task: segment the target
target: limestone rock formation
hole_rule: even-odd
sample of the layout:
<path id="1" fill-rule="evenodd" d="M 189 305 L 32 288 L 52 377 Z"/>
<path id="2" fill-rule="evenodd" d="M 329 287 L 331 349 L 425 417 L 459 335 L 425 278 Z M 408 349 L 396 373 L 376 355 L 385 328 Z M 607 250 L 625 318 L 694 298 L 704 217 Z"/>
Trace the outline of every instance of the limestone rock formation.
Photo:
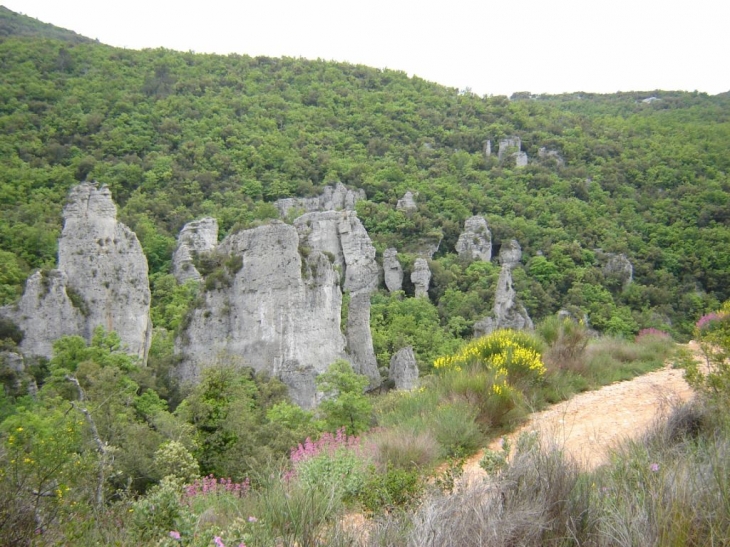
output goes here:
<path id="1" fill-rule="evenodd" d="M 500 249 L 499 256 L 499 261 L 502 266 L 508 265 L 510 269 L 517 265 L 520 261 L 522 257 L 522 252 L 519 243 L 515 240 L 510 240 L 510 241 L 503 243 Z"/>
<path id="2" fill-rule="evenodd" d="M 311 385 L 315 374 L 323 372 L 333 361 L 345 357 L 345 341 L 340 328 L 342 297 L 338 272 L 326 254 L 318 250 L 310 250 L 303 258 L 299 251 L 300 241 L 296 228 L 277 221 L 267 225 L 229 235 L 221 242 L 216 252 L 240 259 L 240 267 L 227 267 L 215 278 L 219 280 L 204 293 L 202 306 L 192 312 L 188 327 L 177 340 L 176 348 L 182 359 L 178 372 L 184 380 L 196 381 L 202 368 L 232 356 L 242 357 L 246 365 L 279 377 L 288 384 L 295 401 L 306 407 L 312 406 Z M 228 265 L 236 262 L 227 260 Z"/>
<path id="3" fill-rule="evenodd" d="M 608 254 L 605 263 L 602 268 L 603 274 L 607 277 L 613 277 L 619 280 L 624 288 L 633 282 L 633 266 L 629 259 L 623 254 Z"/>
<path id="4" fill-rule="evenodd" d="M 413 194 L 411 191 L 407 191 L 402 198 L 398 200 L 397 205 L 395 209 L 407 212 L 412 212 L 417 211 L 418 207 Z"/>
<path id="5" fill-rule="evenodd" d="M 488 158 L 492 156 L 491 140 L 487 140 L 485 143 L 484 148 L 484 154 L 486 158 Z"/>
<path id="6" fill-rule="evenodd" d="M 64 213 L 64 228 L 59 242 L 58 269 L 47 272 L 37 272 L 28 279 L 24 294 L 16 308 L 5 313 L 25 332 L 21 348 L 26 355 L 34 355 L 51 358 L 53 341 L 63 335 L 80 335 L 90 341 L 96 326 L 116 331 L 127 351 L 145 361 L 151 337 L 150 306 L 150 293 L 146 258 L 134 233 L 116 220 L 116 208 L 107 187 L 89 183 L 83 183 L 71 189 Z"/>
<path id="7" fill-rule="evenodd" d="M 441 233 L 434 233 L 432 234 L 425 234 L 418 238 L 411 246 L 411 252 L 423 258 L 430 259 L 437 253 L 440 247 L 443 237 Z"/>
<path id="8" fill-rule="evenodd" d="M 78 335 L 85 333 L 85 326 L 87 309 L 73 306 L 75 300 L 80 307 L 84 306 L 74 293 L 74 300 L 69 297 L 68 279 L 64 271 L 52 270 L 47 272 L 39 271 L 30 276 L 26 282 L 24 293 L 13 315 L 17 325 L 24 333 L 20 348 L 24 354 L 51 358 L 53 354 L 52 345 L 55 340 L 63 336 Z"/>
<path id="9" fill-rule="evenodd" d="M 395 388 L 399 390 L 411 390 L 418 387 L 418 383 L 419 371 L 412 346 L 409 346 L 401 349 L 392 355 L 390 362 L 389 377 L 394 383 Z"/>
<path id="10" fill-rule="evenodd" d="M 65 224 L 59 243 L 58 268 L 67 275 L 69 284 L 87 307 L 83 336 L 89 340 L 95 327 L 100 325 L 109 331 L 116 331 L 129 352 L 145 360 L 151 337 L 150 298 L 147 261 L 136 235 L 127 227 L 116 220 L 116 207 L 112 200 L 110 191 L 105 185 L 98 189 L 95 184 L 83 183 L 71 189 L 68 203 L 64 211 Z"/>
<path id="11" fill-rule="evenodd" d="M 476 259 L 489 262 L 491 259 L 492 248 L 491 235 L 487 223 L 483 216 L 473 216 L 465 221 L 464 230 L 457 241 L 456 250 L 459 256 L 471 259 Z"/>
<path id="12" fill-rule="evenodd" d="M 413 270 L 411 274 L 411 281 L 415 288 L 415 297 L 419 298 L 423 297 L 428 298 L 428 293 L 431 277 L 431 273 L 426 259 L 422 258 L 415 259 Z"/>
<path id="13" fill-rule="evenodd" d="M 501 328 L 510 328 L 518 330 L 532 330 L 534 326 L 532 321 L 523 305 L 519 301 L 512 285 L 512 277 L 511 272 L 521 259 L 521 249 L 517 241 L 512 240 L 501 246 L 499 258 L 502 265 L 495 295 L 495 300 L 492 314 L 476 322 L 473 328 L 475 337 L 483 336 Z"/>
<path id="14" fill-rule="evenodd" d="M 216 219 L 210 218 L 205 218 L 185 224 L 178 237 L 178 243 L 172 259 L 172 273 L 180 284 L 190 279 L 200 280 L 201 276 L 193 262 L 194 257 L 199 254 L 212 252 L 218 244 L 218 224 Z"/>
<path id="15" fill-rule="evenodd" d="M 521 151 L 521 139 L 518 137 L 509 137 L 504 139 L 499 142 L 498 155 L 498 159 L 501 163 L 506 156 L 509 151 L 516 149 L 517 153 Z"/>
<path id="16" fill-rule="evenodd" d="M 384 283 L 389 292 L 393 292 L 402 290 L 403 276 L 403 269 L 397 257 L 397 250 L 394 248 L 389 248 L 384 251 L 383 256 Z"/>
<path id="17" fill-rule="evenodd" d="M 276 205 L 282 218 L 286 217 L 291 210 L 299 210 L 304 213 L 311 212 L 346 210 L 354 210 L 356 202 L 366 198 L 365 191 L 361 189 L 353 190 L 349 189 L 338 181 L 334 186 L 326 186 L 320 196 L 309 198 L 285 198 L 277 200 Z"/>
<path id="18" fill-rule="evenodd" d="M 320 251 L 332 257 L 335 268 L 342 272 L 343 291 L 351 293 L 346 327 L 347 349 L 355 371 L 369 377 L 373 388 L 381 383 L 374 351 L 370 326 L 370 296 L 379 284 L 379 268 L 375 258 L 376 251 L 367 232 L 354 211 L 326 212 L 305 214 L 294 221 L 303 248 Z"/>
<path id="19" fill-rule="evenodd" d="M 527 166 L 528 162 L 528 156 L 526 152 L 524 152 L 520 151 L 513 154 L 513 155 L 515 159 L 515 166 L 519 168 Z"/>

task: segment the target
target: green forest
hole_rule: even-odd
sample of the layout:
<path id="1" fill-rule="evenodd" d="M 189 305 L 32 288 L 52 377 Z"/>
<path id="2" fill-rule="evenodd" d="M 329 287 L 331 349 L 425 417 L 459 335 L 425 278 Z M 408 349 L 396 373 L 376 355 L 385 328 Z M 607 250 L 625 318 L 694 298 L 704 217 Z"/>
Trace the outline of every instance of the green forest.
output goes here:
<path id="1" fill-rule="evenodd" d="M 495 437 L 515 428 L 531 412 L 580 392 L 654 370 L 671 358 L 686 369 L 702 403 L 678 411 L 671 430 L 657 429 L 644 445 L 629 446 L 624 461 L 591 475 L 575 471 L 555 453 L 543 459 L 534 439 L 522 441 L 511 464 L 504 453 L 487 452 L 481 465 L 516 502 L 534 502 L 532 523 L 491 541 L 495 545 L 670 545 L 669 537 L 684 538 L 687 545 L 728 544 L 730 511 L 715 513 L 708 508 L 729 508 L 727 452 L 730 334 L 730 247 L 730 95 L 656 90 L 610 94 L 480 96 L 394 71 L 330 61 L 114 48 L 0 8 L 0 307 L 16 304 L 32 271 L 55 268 L 64 204 L 70 188 L 84 180 L 109 185 L 123 222 L 137 234 L 149 264 L 154 332 L 147 367 L 123 352 L 117 334 L 98 329 L 89 343 L 77 335 L 57 340 L 51 360 L 33 360 L 22 374 L 9 365 L 22 333 L 0 319 L 0 545 L 447 545 L 418 535 L 434 526 L 469 546 L 468 527 L 453 514 L 436 524 L 424 521 L 423 507 L 453 508 L 461 462 Z M 410 393 L 363 393 L 368 382 L 341 360 L 316 380 L 327 400 L 310 412 L 290 403 L 284 383 L 228 362 L 209 368 L 197 386 L 182 385 L 174 378 L 173 342 L 198 294 L 196 283 L 179 285 L 169 270 L 178 232 L 186 222 L 205 216 L 217 218 L 221 237 L 278 218 L 277 198 L 316 196 L 336 181 L 366 193 L 355 207 L 379 254 L 394 246 L 406 273 L 425 246 L 441 242 L 429 265 L 433 276 L 427 299 L 380 290 L 372 295 L 371 324 L 374 348 L 381 371 L 396 350 L 412 344 L 422 373 L 422 387 Z M 460 259 L 454 248 L 466 220 L 476 214 L 487 218 L 495 247 L 515 238 L 523 248 L 522 264 L 512 271 L 515 289 L 537 326 L 535 333 L 502 331 L 473 342 L 473 325 L 491 310 L 500 269 L 496 263 Z M 704 378 L 685 355 L 672 357 L 674 341 L 701 340 L 712 374 Z M 653 528 L 622 543 L 610 535 L 643 510 Z M 518 136 L 530 162 L 521 168 L 511 156 L 497 158 L 498 141 Z M 604 269 L 606 256 L 624 254 L 634 267 L 631 284 Z M 356 512 L 371 521 L 369 539 L 343 526 L 342 514 Z M 408 190 L 416 196 L 417 211 L 401 211 L 395 205 Z M 526 519 L 521 507 L 504 502 L 505 522 Z M 708 471 L 695 489 L 690 464 Z M 556 317 L 563 308 L 586 323 Z M 596 497 L 603 487 L 617 493 L 615 498 Z"/>
<path id="2" fill-rule="evenodd" d="M 217 217 L 223 235 L 279 215 L 271 203 L 280 197 L 317 195 L 325 185 L 338 181 L 366 192 L 367 200 L 357 204 L 359 214 L 379 252 L 392 245 L 402 252 L 415 251 L 423 239 L 443 238 L 433 265 L 432 297 L 441 325 L 466 335 L 473 321 L 490 307 L 465 265 L 455 263 L 454 246 L 466 218 L 478 213 L 487 217 L 495 242 L 516 238 L 524 248 L 524 275 L 518 275 L 517 288 L 532 318 L 541 319 L 568 305 L 582 309 L 597 330 L 631 334 L 651 325 L 687 338 L 695 319 L 729 297 L 730 253 L 727 144 L 730 138 L 730 96 L 658 91 L 599 95 L 480 97 L 392 71 L 338 63 L 289 58 L 206 55 L 160 50 L 136 51 L 34 36 L 7 36 L 0 44 L 3 79 L 0 85 L 0 201 L 1 303 L 12 303 L 21 293 L 24 280 L 34 268 L 54 267 L 63 203 L 71 185 L 89 179 L 109 185 L 120 208 L 120 217 L 141 239 L 154 281 L 167 273 L 176 235 L 184 223 L 204 215 Z M 532 162 L 523 169 L 484 155 L 485 141 L 519 136 Z M 596 250 L 627 255 L 634 267 L 634 283 L 625 288 L 603 275 L 595 254 Z M 408 190 L 417 193 L 418 211 L 410 215 L 394 209 L 396 201 Z M 558 152 L 563 162 L 537 156 L 541 147 Z M 642 103 L 650 95 L 661 100 Z"/>

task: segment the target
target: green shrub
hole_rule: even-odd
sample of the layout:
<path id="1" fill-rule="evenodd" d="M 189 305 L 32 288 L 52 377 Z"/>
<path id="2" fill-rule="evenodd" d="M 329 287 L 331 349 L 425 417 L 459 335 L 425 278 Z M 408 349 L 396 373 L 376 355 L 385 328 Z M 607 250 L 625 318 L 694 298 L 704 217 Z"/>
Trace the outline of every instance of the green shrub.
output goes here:
<path id="1" fill-rule="evenodd" d="M 585 350 L 590 338 L 588 331 L 582 323 L 576 322 L 569 318 L 560 318 L 556 316 L 551 316 L 538 325 L 537 330 L 549 346 L 544 355 L 545 363 L 553 370 L 571 370 L 579 373 L 584 371 L 585 361 Z"/>
<path id="2" fill-rule="evenodd" d="M 183 538 L 190 539 L 193 535 L 196 518 L 189 508 L 182 500 L 183 493 L 182 484 L 179 480 L 170 477 L 165 479 L 158 485 L 152 488 L 147 495 L 141 498 L 133 504 L 132 511 L 131 531 L 134 538 L 144 544 L 151 544 L 162 538 L 167 537 L 170 531 L 178 531 Z"/>
<path id="3" fill-rule="evenodd" d="M 399 507 L 404 507 L 415 502 L 423 491 L 423 483 L 420 473 L 414 469 L 392 468 L 383 473 L 372 473 L 358 499 L 369 512 L 387 512 Z"/>
<path id="4" fill-rule="evenodd" d="M 482 432 L 476 422 L 476 412 L 467 402 L 445 402 L 435 408 L 432 425 L 434 435 L 443 449 L 443 456 L 462 456 L 472 453 L 482 444 L 484 437 Z"/>

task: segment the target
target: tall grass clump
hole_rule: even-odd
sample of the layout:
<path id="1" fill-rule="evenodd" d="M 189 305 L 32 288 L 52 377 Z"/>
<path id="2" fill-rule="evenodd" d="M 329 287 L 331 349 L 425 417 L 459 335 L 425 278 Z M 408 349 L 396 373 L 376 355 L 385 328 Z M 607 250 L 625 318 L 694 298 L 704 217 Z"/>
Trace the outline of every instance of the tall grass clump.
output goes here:
<path id="1" fill-rule="evenodd" d="M 596 387 L 619 381 L 627 380 L 662 367 L 667 359 L 671 356 L 675 348 L 673 341 L 667 336 L 652 334 L 638 337 L 635 341 L 631 341 L 618 338 L 604 338 L 598 339 L 589 344 L 586 351 L 586 365 L 585 375 L 591 384 Z"/>
<path id="2" fill-rule="evenodd" d="M 566 370 L 580 374 L 585 371 L 585 350 L 591 337 L 590 333 L 583 322 L 575 321 L 569 317 L 562 317 L 555 315 L 544 319 L 537 327 L 537 331 L 549 347 L 544 354 L 543 359 L 550 370 Z"/>
<path id="3" fill-rule="evenodd" d="M 428 430 L 416 432 L 406 427 L 397 426 L 392 428 L 384 428 L 369 435 L 369 441 L 373 444 L 375 460 L 380 469 L 393 469 L 418 470 L 422 472 L 428 472 L 435 464 L 441 456 L 441 448 L 433 433 Z"/>
<path id="4" fill-rule="evenodd" d="M 408 545 L 449 547 L 487 545 L 501 546 L 514 545 L 558 545 L 570 536 L 571 511 L 580 512 L 581 508 L 574 508 L 569 495 L 580 486 L 578 468 L 557 450 L 542 451 L 538 437 L 526 436 L 520 439 L 513 461 L 503 472 L 482 482 L 471 482 L 451 493 L 435 492 L 422 502 L 412 517 L 413 522 Z"/>

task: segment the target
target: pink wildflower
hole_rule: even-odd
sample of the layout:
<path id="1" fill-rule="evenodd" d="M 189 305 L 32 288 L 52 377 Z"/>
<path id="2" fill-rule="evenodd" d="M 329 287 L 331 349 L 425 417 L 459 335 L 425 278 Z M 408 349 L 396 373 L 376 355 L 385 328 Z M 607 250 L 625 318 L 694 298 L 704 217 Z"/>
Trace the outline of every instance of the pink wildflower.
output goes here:
<path id="1" fill-rule="evenodd" d="M 222 537 L 216 536 L 214 537 L 214 541 L 217 547 L 225 547 L 225 546 L 221 538 Z"/>
<path id="2" fill-rule="evenodd" d="M 652 463 L 650 466 L 650 470 L 653 472 L 658 472 L 660 467 L 658 463 Z"/>
<path id="3" fill-rule="evenodd" d="M 172 539 L 179 540 L 181 539 L 181 535 L 178 531 L 174 531 L 174 530 L 169 532 L 169 535 Z"/>
<path id="4" fill-rule="evenodd" d="M 718 321 L 725 318 L 726 314 L 722 312 L 712 312 L 701 317 L 696 323 L 696 327 L 701 330 L 709 325 L 714 321 Z"/>
<path id="5" fill-rule="evenodd" d="M 259 520 L 254 516 L 249 516 L 248 519 L 249 522 L 251 523 L 255 523 Z"/>

